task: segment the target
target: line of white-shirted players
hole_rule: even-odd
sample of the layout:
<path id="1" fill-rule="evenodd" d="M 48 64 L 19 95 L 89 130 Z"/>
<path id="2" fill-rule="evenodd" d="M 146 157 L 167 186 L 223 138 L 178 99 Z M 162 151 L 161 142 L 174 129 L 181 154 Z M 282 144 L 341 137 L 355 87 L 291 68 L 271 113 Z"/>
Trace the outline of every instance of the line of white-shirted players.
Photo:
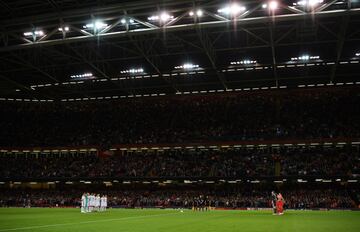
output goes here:
<path id="1" fill-rule="evenodd" d="M 106 211 L 107 205 L 107 197 L 106 195 L 100 196 L 100 194 L 96 194 L 84 193 L 81 198 L 81 213 L 97 212 L 102 211 Z"/>

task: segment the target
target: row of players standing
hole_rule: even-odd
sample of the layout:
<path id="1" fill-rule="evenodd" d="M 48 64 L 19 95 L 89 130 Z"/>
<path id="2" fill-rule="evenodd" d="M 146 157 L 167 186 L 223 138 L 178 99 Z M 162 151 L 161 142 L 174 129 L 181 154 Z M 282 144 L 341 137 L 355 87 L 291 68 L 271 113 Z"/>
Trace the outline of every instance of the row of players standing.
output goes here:
<path id="1" fill-rule="evenodd" d="M 283 215 L 284 211 L 284 207 L 285 201 L 281 193 L 278 193 L 278 194 L 273 191 L 271 193 L 271 201 L 273 209 L 273 214 L 276 215 Z M 206 211 L 211 209 L 211 202 L 207 196 L 205 197 L 202 195 L 201 195 L 198 197 L 193 198 L 192 203 L 192 210 L 197 211 Z"/>
<path id="2" fill-rule="evenodd" d="M 100 194 L 86 193 L 84 193 L 81 198 L 81 213 L 88 213 L 93 212 L 106 211 L 107 205 L 107 197 L 106 195 L 100 196 Z"/>
<path id="3" fill-rule="evenodd" d="M 198 196 L 200 197 L 194 197 L 192 203 L 192 210 L 195 211 L 205 211 L 210 210 L 210 202 L 209 198 L 202 195 Z"/>

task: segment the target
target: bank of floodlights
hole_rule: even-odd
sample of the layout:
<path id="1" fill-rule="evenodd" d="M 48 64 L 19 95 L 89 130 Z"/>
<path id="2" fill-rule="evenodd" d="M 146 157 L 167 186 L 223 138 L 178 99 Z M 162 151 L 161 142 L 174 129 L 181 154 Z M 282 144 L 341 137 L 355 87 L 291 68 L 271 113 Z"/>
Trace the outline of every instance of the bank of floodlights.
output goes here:
<path id="1" fill-rule="evenodd" d="M 280 4 L 276 1 L 270 1 L 270 2 L 263 4 L 262 7 L 263 9 L 267 9 L 271 11 L 273 11 L 277 9 L 278 9 L 279 5 Z"/>
<path id="2" fill-rule="evenodd" d="M 67 26 L 63 26 L 65 27 L 60 27 L 59 26 L 58 31 L 63 32 L 67 32 L 71 29 Z"/>
<path id="3" fill-rule="evenodd" d="M 199 68 L 199 65 L 190 63 L 185 63 L 185 64 L 178 66 L 173 67 L 176 69 L 183 69 L 188 70 L 195 69 Z"/>
<path id="4" fill-rule="evenodd" d="M 144 69 L 142 68 L 136 68 L 125 70 L 124 70 L 119 73 L 123 74 L 137 74 L 144 73 Z"/>
<path id="5" fill-rule="evenodd" d="M 92 29 L 97 30 L 106 28 L 109 25 L 101 21 L 97 20 L 98 21 L 95 21 L 91 23 L 89 23 L 83 26 L 84 29 Z"/>
<path id="6" fill-rule="evenodd" d="M 317 56 L 303 55 L 298 57 L 293 57 L 292 56 L 291 61 L 302 61 L 304 62 L 312 60 L 319 60 L 320 58 L 321 57 Z"/>
<path id="7" fill-rule="evenodd" d="M 217 10 L 218 13 L 221 14 L 228 16 L 230 16 L 234 17 L 246 11 L 246 7 L 240 5 L 236 3 L 233 3 Z"/>
<path id="8" fill-rule="evenodd" d="M 122 22 L 120 23 L 124 25 L 127 24 L 134 24 L 135 23 L 134 19 L 130 18 L 122 18 L 120 22 Z"/>
<path id="9" fill-rule="evenodd" d="M 164 23 L 173 19 L 175 17 L 171 15 L 170 16 L 167 12 L 163 12 L 158 15 L 155 15 L 148 17 L 149 22 L 150 21 L 157 21 L 163 23 Z"/>
<path id="10" fill-rule="evenodd" d="M 203 11 L 200 9 L 196 9 L 198 10 L 191 11 L 189 12 L 189 16 L 194 17 L 202 17 L 203 15 Z"/>
<path id="11" fill-rule="evenodd" d="M 93 77 L 93 74 L 91 73 L 85 73 L 81 74 L 78 74 L 69 76 L 73 79 L 77 79 L 88 78 Z"/>
<path id="12" fill-rule="evenodd" d="M 45 33 L 41 30 L 34 30 L 36 31 L 29 32 L 25 32 L 22 34 L 26 37 L 40 37 L 45 35 Z"/>
<path id="13" fill-rule="evenodd" d="M 324 0 L 301 0 L 295 3 L 293 3 L 294 6 L 307 7 L 313 8 L 314 7 L 324 2 L 322 1 Z"/>
<path id="14" fill-rule="evenodd" d="M 257 63 L 257 61 L 255 60 L 249 60 L 245 59 L 247 60 L 237 61 L 230 62 L 231 65 L 253 65 Z"/>

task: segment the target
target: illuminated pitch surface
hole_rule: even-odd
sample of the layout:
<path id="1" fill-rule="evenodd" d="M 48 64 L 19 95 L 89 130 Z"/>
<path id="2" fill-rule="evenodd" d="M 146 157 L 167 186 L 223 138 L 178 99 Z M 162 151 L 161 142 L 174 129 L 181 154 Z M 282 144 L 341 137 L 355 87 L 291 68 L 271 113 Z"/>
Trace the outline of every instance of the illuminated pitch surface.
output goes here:
<path id="1" fill-rule="evenodd" d="M 124 231 L 135 232 L 139 231 L 154 232 L 171 231 L 182 232 L 219 231 L 223 232 L 232 231 L 265 231 L 269 232 L 274 231 L 297 231 L 301 232 L 310 231 L 324 231 L 329 232 L 333 231 L 356 232 L 360 231 L 360 212 L 344 211 L 288 211 L 284 216 L 273 216 L 270 211 L 223 211 L 195 212 L 186 210 L 182 213 L 178 210 L 131 210 L 115 209 L 100 213 L 81 214 L 78 209 L 58 209 L 36 208 L 27 209 L 19 208 L 0 208 L 0 231 L 14 231 L 61 232 L 68 231 L 95 232 L 104 231 L 108 232 L 117 231 Z"/>

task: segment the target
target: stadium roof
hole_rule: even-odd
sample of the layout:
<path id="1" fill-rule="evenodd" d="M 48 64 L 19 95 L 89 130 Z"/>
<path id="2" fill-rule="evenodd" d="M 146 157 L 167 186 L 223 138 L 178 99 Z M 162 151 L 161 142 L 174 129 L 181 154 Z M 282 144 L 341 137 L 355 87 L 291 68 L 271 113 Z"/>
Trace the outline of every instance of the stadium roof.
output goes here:
<path id="1" fill-rule="evenodd" d="M 358 83 L 360 53 L 360 1 L 325 0 L 281 1 L 205 1 L 201 0 L 123 1 L 108 0 L 94 1 L 59 0 L 37 1 L 20 0 L 0 1 L 0 99 L 77 99 L 112 96 L 139 96 L 163 93 L 169 94 L 215 90 L 225 91 L 246 88 L 276 87 L 336 83 Z"/>

